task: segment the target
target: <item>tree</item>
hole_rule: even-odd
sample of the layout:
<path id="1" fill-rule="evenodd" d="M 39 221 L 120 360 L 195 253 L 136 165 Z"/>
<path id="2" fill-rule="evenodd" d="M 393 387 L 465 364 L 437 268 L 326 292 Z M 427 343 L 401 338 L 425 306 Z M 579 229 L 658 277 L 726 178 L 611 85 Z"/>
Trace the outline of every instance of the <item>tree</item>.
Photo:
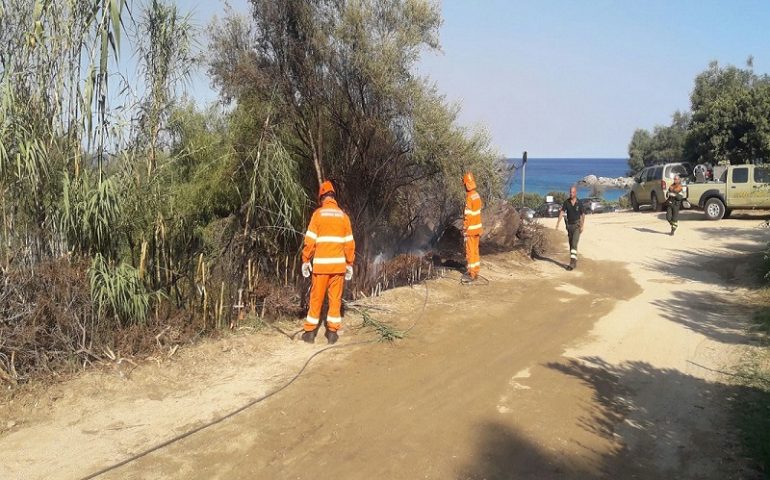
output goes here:
<path id="1" fill-rule="evenodd" d="M 720 67 L 717 62 L 712 62 L 707 69 L 696 77 L 691 95 L 691 113 L 675 112 L 670 127 L 656 126 L 652 132 L 641 129 L 635 132 L 629 145 L 629 166 L 632 174 L 645 166 L 661 162 L 683 160 L 693 163 L 718 163 L 722 162 L 741 163 L 770 160 L 770 76 L 756 74 L 753 70 L 753 59 L 749 58 L 746 68 L 739 68 L 734 66 Z"/>
<path id="2" fill-rule="evenodd" d="M 192 45 L 195 32 L 190 22 L 189 14 L 184 16 L 179 14 L 174 3 L 166 3 L 162 0 L 154 0 L 144 9 L 139 26 L 139 65 L 144 77 L 146 92 L 144 100 L 141 105 L 142 115 L 143 136 L 147 138 L 149 146 L 147 161 L 147 174 L 149 175 L 155 170 L 157 163 L 159 137 L 167 115 L 175 98 L 174 92 L 175 86 L 178 82 L 188 77 L 195 62 L 192 52 Z"/>
<path id="3" fill-rule="evenodd" d="M 755 74 L 750 64 L 744 69 L 733 66 L 721 67 L 714 61 L 708 69 L 696 77 L 694 90 L 691 96 L 692 119 L 686 142 L 685 153 L 686 158 L 695 163 L 706 162 L 717 163 L 721 162 L 740 163 L 770 160 L 770 76 Z"/>
<path id="4" fill-rule="evenodd" d="M 681 112 L 674 112 L 670 126 L 655 126 L 652 133 L 643 129 L 636 130 L 629 145 L 629 166 L 631 176 L 647 166 L 659 163 L 680 161 L 683 159 L 685 142 L 689 123 L 689 115 Z"/>
<path id="5" fill-rule="evenodd" d="M 644 168 L 649 163 L 652 140 L 652 135 L 647 129 L 637 129 L 634 133 L 628 148 L 629 154 L 629 174 L 632 175 Z"/>
<path id="6" fill-rule="evenodd" d="M 341 203 L 348 209 L 357 232 L 367 232 L 360 236 L 359 249 L 365 259 L 369 251 L 410 235 L 418 225 L 432 224 L 436 232 L 462 210 L 456 204 L 462 197 L 460 180 L 463 168 L 475 167 L 481 184 L 498 193 L 494 155 L 490 153 L 488 136 L 481 132 L 469 132 L 456 126 L 456 109 L 445 102 L 432 86 L 414 74 L 415 64 L 422 50 L 438 48 L 437 32 L 441 21 L 438 5 L 426 0 L 363 0 L 344 2 L 329 0 L 300 0 L 289 2 L 253 0 L 253 25 L 246 25 L 242 19 L 231 17 L 213 28 L 210 72 L 224 99 L 251 106 L 262 121 L 251 128 L 251 138 L 261 138 L 265 132 L 284 146 L 289 156 L 279 156 L 281 162 L 297 161 L 297 173 L 311 199 L 323 177 L 336 183 Z"/>

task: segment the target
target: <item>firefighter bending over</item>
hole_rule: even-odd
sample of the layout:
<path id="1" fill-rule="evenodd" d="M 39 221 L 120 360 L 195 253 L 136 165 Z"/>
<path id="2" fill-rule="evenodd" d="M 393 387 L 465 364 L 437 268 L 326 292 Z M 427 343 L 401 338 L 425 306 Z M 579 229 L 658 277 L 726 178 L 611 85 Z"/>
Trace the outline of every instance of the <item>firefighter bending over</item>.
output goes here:
<path id="1" fill-rule="evenodd" d="M 324 298 L 328 295 L 329 306 L 326 321 L 326 337 L 329 344 L 334 344 L 338 338 L 337 330 L 341 327 L 342 317 L 342 299 L 345 280 L 351 280 L 353 275 L 353 265 L 355 257 L 355 246 L 350 219 L 339 207 L 335 199 L 335 191 L 330 181 L 324 181 L 319 188 L 319 201 L 321 205 L 313 214 L 305 236 L 302 254 L 302 273 L 305 278 L 312 276 L 309 307 L 304 326 L 303 340 L 308 343 L 313 343 L 318 329 Z"/>

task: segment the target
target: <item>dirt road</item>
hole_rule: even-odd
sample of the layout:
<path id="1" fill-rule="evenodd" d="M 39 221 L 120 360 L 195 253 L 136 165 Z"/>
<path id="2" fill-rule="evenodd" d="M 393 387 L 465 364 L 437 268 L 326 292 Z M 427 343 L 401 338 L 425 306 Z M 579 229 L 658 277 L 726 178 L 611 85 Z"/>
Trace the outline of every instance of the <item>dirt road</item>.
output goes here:
<path id="1" fill-rule="evenodd" d="M 684 213 L 679 233 L 673 239 L 660 215 L 626 213 L 589 216 L 577 272 L 564 271 L 566 243 L 536 263 L 510 254 L 485 258 L 483 274 L 491 280 L 488 286 L 462 287 L 454 277 L 433 281 L 425 288 L 392 290 L 376 301 L 390 313 L 376 313 L 381 319 L 404 327 L 418 322 L 406 339 L 391 345 L 378 344 L 333 350 L 321 356 L 293 386 L 232 418 L 102 476 L 116 479 L 193 478 L 338 479 L 671 478 L 749 478 L 724 408 L 738 392 L 723 379 L 745 341 L 743 323 L 749 313 L 740 300 L 752 278 L 746 258 L 762 250 L 769 236 L 754 217 L 705 223 L 697 213 Z M 126 379 L 114 373 L 92 373 L 41 392 L 33 404 L 29 395 L 1 409 L 0 478 L 80 478 L 239 406 L 282 383 L 321 345 L 307 346 L 273 336 L 249 335 L 207 343 L 182 353 L 176 361 L 140 367 Z M 351 327 L 352 315 L 342 344 L 367 336 Z"/>

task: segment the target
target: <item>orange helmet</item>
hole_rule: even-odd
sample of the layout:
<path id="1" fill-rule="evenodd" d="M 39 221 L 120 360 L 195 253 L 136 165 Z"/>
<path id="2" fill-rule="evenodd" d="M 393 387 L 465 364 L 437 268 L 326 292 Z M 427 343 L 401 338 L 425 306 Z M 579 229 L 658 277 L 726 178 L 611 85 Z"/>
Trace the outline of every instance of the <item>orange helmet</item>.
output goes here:
<path id="1" fill-rule="evenodd" d="M 322 182 L 319 189 L 319 193 L 318 195 L 319 199 L 323 197 L 325 194 L 330 193 L 335 193 L 334 187 L 330 181 L 326 180 L 327 181 Z"/>
<path id="2" fill-rule="evenodd" d="M 465 186 L 468 191 L 474 190 L 477 188 L 474 176 L 471 172 L 466 172 L 463 178 L 463 182 Z"/>

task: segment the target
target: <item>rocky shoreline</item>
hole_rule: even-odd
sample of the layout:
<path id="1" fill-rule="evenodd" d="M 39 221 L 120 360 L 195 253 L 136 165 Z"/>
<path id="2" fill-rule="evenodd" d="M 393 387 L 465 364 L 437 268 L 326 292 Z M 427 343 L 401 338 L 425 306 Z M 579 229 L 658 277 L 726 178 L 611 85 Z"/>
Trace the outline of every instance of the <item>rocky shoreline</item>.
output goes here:
<path id="1" fill-rule="evenodd" d="M 605 177 L 598 177 L 595 175 L 587 175 L 577 182 L 577 186 L 584 186 L 591 187 L 596 186 L 611 189 L 631 189 L 631 188 L 635 181 L 633 177 L 619 177 L 615 178 Z"/>

